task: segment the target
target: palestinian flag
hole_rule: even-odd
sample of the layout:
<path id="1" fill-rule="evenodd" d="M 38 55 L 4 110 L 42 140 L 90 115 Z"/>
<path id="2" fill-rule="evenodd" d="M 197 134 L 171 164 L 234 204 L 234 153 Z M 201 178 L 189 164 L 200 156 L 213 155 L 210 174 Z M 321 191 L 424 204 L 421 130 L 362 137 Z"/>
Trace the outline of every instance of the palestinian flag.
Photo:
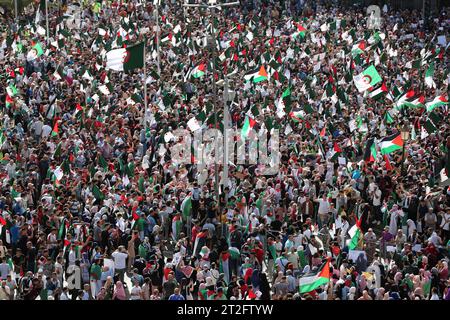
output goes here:
<path id="1" fill-rule="evenodd" d="M 401 137 L 400 133 L 397 133 L 382 139 L 379 144 L 380 146 L 380 150 L 382 155 L 390 153 L 403 148 L 403 140 Z"/>
<path id="2" fill-rule="evenodd" d="M 356 57 L 358 55 L 362 54 L 366 49 L 366 42 L 363 40 L 358 43 L 354 45 L 353 46 L 351 51 L 352 55 L 352 57 Z"/>
<path id="3" fill-rule="evenodd" d="M 386 170 L 390 171 L 394 169 L 393 168 L 391 164 L 390 163 L 389 157 L 388 154 L 385 154 L 384 157 L 385 162 L 385 166 Z"/>
<path id="4" fill-rule="evenodd" d="M 192 77 L 197 79 L 205 75 L 206 71 L 206 65 L 202 63 L 202 64 L 199 65 L 193 68 L 188 74 L 188 78 Z"/>
<path id="5" fill-rule="evenodd" d="M 56 121 L 52 130 L 51 135 L 53 137 L 58 135 L 59 133 L 58 121 Z"/>
<path id="6" fill-rule="evenodd" d="M 241 259 L 241 255 L 239 249 L 235 247 L 229 247 L 228 251 L 232 259 L 239 260 Z"/>
<path id="7" fill-rule="evenodd" d="M 364 92 L 378 83 L 382 81 L 382 80 L 376 69 L 372 64 L 370 67 L 369 67 L 360 74 L 354 77 L 353 80 L 359 92 Z"/>
<path id="8" fill-rule="evenodd" d="M 334 161 L 338 159 L 338 157 L 342 154 L 342 150 L 336 142 L 334 142 L 332 153 L 330 157 L 330 160 Z"/>
<path id="9" fill-rule="evenodd" d="M 180 233 L 182 229 L 182 224 L 181 217 L 178 213 L 177 215 L 175 215 L 172 221 L 172 237 L 174 241 L 177 241 Z"/>
<path id="10" fill-rule="evenodd" d="M 200 232 L 196 235 L 196 238 L 194 244 L 193 252 L 193 256 L 195 256 L 197 249 L 200 245 L 199 246 L 200 241 L 206 239 L 206 238 L 208 234 L 208 230 L 204 230 Z"/>
<path id="11" fill-rule="evenodd" d="M 441 106 L 446 105 L 448 104 L 448 100 L 442 95 L 437 97 L 432 101 L 427 103 L 426 104 L 426 109 L 429 113 L 430 112 L 435 109 L 435 108 Z"/>
<path id="12" fill-rule="evenodd" d="M 5 106 L 8 108 L 11 107 L 11 106 L 14 102 L 13 98 L 7 93 L 6 94 Z"/>
<path id="13" fill-rule="evenodd" d="M 181 204 L 180 211 L 181 209 L 183 219 L 185 220 L 191 215 L 192 209 L 192 200 L 190 196 L 187 196 L 183 201 Z"/>
<path id="14" fill-rule="evenodd" d="M 367 141 L 364 157 L 364 161 L 369 162 L 373 162 L 376 160 L 377 154 L 376 146 L 374 140 L 374 138 L 372 138 Z"/>
<path id="15" fill-rule="evenodd" d="M 312 291 L 323 285 L 328 284 L 330 280 L 330 258 L 328 258 L 326 262 L 315 272 L 309 273 L 303 276 L 299 280 L 299 289 L 300 293 L 307 293 Z"/>
<path id="16" fill-rule="evenodd" d="M 357 248 L 359 243 L 360 239 L 362 236 L 361 224 L 362 216 L 356 221 L 356 223 L 348 232 L 351 238 L 349 245 L 348 244 L 349 250 L 353 250 Z"/>
<path id="17" fill-rule="evenodd" d="M 264 66 L 261 66 L 258 70 L 252 71 L 244 76 L 244 78 L 246 81 L 250 81 L 250 80 L 254 83 L 256 83 L 267 80 L 268 79 L 268 75 L 266 71 Z"/>
<path id="18" fill-rule="evenodd" d="M 377 99 L 381 97 L 383 95 L 387 93 L 388 93 L 388 89 L 384 82 L 380 87 L 374 90 L 369 93 L 369 97 L 373 99 Z"/>
<path id="19" fill-rule="evenodd" d="M 241 136 L 242 140 L 243 140 L 247 139 L 250 132 L 255 125 L 256 123 L 256 121 L 248 116 L 247 115 L 243 126 L 241 132 Z"/>
<path id="20" fill-rule="evenodd" d="M 68 221 L 64 218 L 62 222 L 61 223 L 58 233 L 58 240 L 65 239 L 67 233 L 68 225 Z"/>
<path id="21" fill-rule="evenodd" d="M 423 95 L 418 98 L 412 101 L 404 101 L 402 105 L 402 106 L 406 106 L 412 108 L 421 108 L 424 106 L 425 98 Z"/>
<path id="22" fill-rule="evenodd" d="M 118 71 L 127 71 L 132 70 L 138 68 L 142 68 L 144 65 L 144 56 L 145 48 L 144 41 L 140 43 L 126 48 L 115 49 L 110 51 L 106 53 L 106 69 Z"/>

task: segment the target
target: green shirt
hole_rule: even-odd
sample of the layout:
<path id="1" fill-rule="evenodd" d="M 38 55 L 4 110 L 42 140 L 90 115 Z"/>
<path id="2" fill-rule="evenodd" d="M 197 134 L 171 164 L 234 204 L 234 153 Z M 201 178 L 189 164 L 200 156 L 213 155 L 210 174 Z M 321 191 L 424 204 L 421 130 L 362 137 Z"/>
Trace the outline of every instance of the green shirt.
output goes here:
<path id="1" fill-rule="evenodd" d="M 101 278 L 102 270 L 101 272 L 101 267 L 97 264 L 94 263 L 91 267 L 91 277 L 96 280 L 100 280 Z"/>

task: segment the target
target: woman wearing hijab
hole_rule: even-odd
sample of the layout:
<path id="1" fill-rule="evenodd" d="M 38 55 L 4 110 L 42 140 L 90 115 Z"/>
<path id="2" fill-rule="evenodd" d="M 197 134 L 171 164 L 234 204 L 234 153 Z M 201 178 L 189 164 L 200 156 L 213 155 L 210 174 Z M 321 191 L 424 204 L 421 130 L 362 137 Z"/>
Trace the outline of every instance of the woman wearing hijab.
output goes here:
<path id="1" fill-rule="evenodd" d="M 103 287 L 99 290 L 101 291 L 97 294 L 96 300 L 105 300 L 106 295 L 106 291 L 105 287 Z"/>
<path id="2" fill-rule="evenodd" d="M 255 291 L 258 290 L 259 290 L 260 280 L 260 274 L 258 269 L 255 269 L 252 274 L 251 278 L 251 282 L 253 287 Z"/>
<path id="3" fill-rule="evenodd" d="M 262 295 L 261 294 L 260 300 L 270 300 L 270 286 L 267 277 L 268 276 L 264 273 L 260 273 L 259 276 L 260 280 L 259 281 L 259 291 L 260 291 Z"/>
<path id="4" fill-rule="evenodd" d="M 373 300 L 383 300 L 385 292 L 385 289 L 382 287 L 380 287 L 376 292 L 375 299 Z"/>
<path id="5" fill-rule="evenodd" d="M 105 288 L 105 296 L 104 300 L 111 300 L 113 296 L 114 292 L 114 287 L 113 278 L 110 276 L 108 276 L 106 280 L 103 288 Z"/>
<path id="6" fill-rule="evenodd" d="M 117 280 L 116 285 L 112 299 L 115 300 L 126 300 L 126 296 L 125 289 L 122 282 Z"/>
<path id="7" fill-rule="evenodd" d="M 412 219 L 408 219 L 407 222 L 407 237 L 408 237 L 413 234 L 414 230 L 416 230 L 416 226 L 413 220 Z"/>
<path id="8" fill-rule="evenodd" d="M 398 218 L 404 216 L 404 214 L 402 209 L 399 209 L 399 205 L 395 204 L 389 214 L 390 214 L 389 233 L 393 234 L 393 235 L 397 233 L 398 228 L 397 226 Z"/>

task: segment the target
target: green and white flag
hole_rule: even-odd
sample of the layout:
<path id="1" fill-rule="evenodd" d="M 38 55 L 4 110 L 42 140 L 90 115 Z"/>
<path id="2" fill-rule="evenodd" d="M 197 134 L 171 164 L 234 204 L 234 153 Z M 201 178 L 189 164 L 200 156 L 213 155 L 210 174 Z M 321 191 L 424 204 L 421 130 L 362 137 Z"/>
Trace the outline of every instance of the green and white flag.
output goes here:
<path id="1" fill-rule="evenodd" d="M 180 210 L 181 210 L 183 219 L 185 220 L 191 215 L 192 209 L 192 201 L 190 196 L 187 196 L 183 201 L 181 205 Z"/>
<path id="2" fill-rule="evenodd" d="M 106 53 L 106 69 L 118 71 L 129 71 L 138 68 L 142 68 L 144 65 L 144 42 L 125 48 L 115 49 L 110 51 Z"/>
<path id="3" fill-rule="evenodd" d="M 376 69 L 372 64 L 370 67 L 369 67 L 360 74 L 354 77 L 353 80 L 359 92 L 364 92 L 378 83 L 382 81 L 382 80 Z"/>
<path id="4" fill-rule="evenodd" d="M 438 96 L 432 101 L 427 103 L 426 104 L 426 108 L 427 112 L 431 112 L 433 110 L 437 107 L 441 106 L 446 105 L 448 104 L 448 100 L 442 95 Z"/>
<path id="5" fill-rule="evenodd" d="M 426 69 L 425 78 L 425 83 L 428 88 L 436 88 L 436 84 L 433 79 L 434 71 L 435 69 L 434 62 L 431 62 L 431 63 L 427 70 Z"/>

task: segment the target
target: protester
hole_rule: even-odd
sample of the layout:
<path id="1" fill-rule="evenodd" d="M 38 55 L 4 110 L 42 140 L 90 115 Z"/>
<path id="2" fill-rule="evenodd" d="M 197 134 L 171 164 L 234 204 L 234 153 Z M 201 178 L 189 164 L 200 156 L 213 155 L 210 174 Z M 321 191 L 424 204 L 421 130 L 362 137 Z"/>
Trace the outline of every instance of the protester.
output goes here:
<path id="1" fill-rule="evenodd" d="M 381 28 L 371 28 L 364 7 L 337 5 L 335 1 L 241 1 L 241 5 L 225 8 L 210 17 L 208 9 L 183 8 L 180 1 L 162 1 L 158 8 L 160 32 L 156 33 L 155 7 L 151 1 L 86 1 L 81 5 L 70 2 L 60 6 L 49 5 L 49 39 L 46 34 L 45 15 L 34 2 L 22 10 L 17 24 L 9 11 L 0 16 L 0 64 L 2 68 L 0 92 L 0 300 L 289 300 L 449 300 L 450 150 L 450 128 L 448 120 L 448 8 L 443 8 L 434 18 L 423 21 L 422 10 L 396 10 L 387 5 L 381 9 Z M 262 144 L 262 136 L 279 137 L 279 165 L 274 171 L 261 163 L 229 161 L 227 180 L 222 176 L 226 166 L 197 163 L 212 147 L 204 136 L 201 144 L 175 149 L 183 139 L 214 129 L 216 115 L 221 129 L 224 123 L 237 130 L 231 140 L 242 143 L 245 151 Z M 179 161 L 181 155 L 191 150 L 188 163 Z M 216 49 L 208 36 L 214 28 Z M 225 98 L 229 112 L 224 116 Z M 216 168 L 220 185 L 216 186 Z"/>

